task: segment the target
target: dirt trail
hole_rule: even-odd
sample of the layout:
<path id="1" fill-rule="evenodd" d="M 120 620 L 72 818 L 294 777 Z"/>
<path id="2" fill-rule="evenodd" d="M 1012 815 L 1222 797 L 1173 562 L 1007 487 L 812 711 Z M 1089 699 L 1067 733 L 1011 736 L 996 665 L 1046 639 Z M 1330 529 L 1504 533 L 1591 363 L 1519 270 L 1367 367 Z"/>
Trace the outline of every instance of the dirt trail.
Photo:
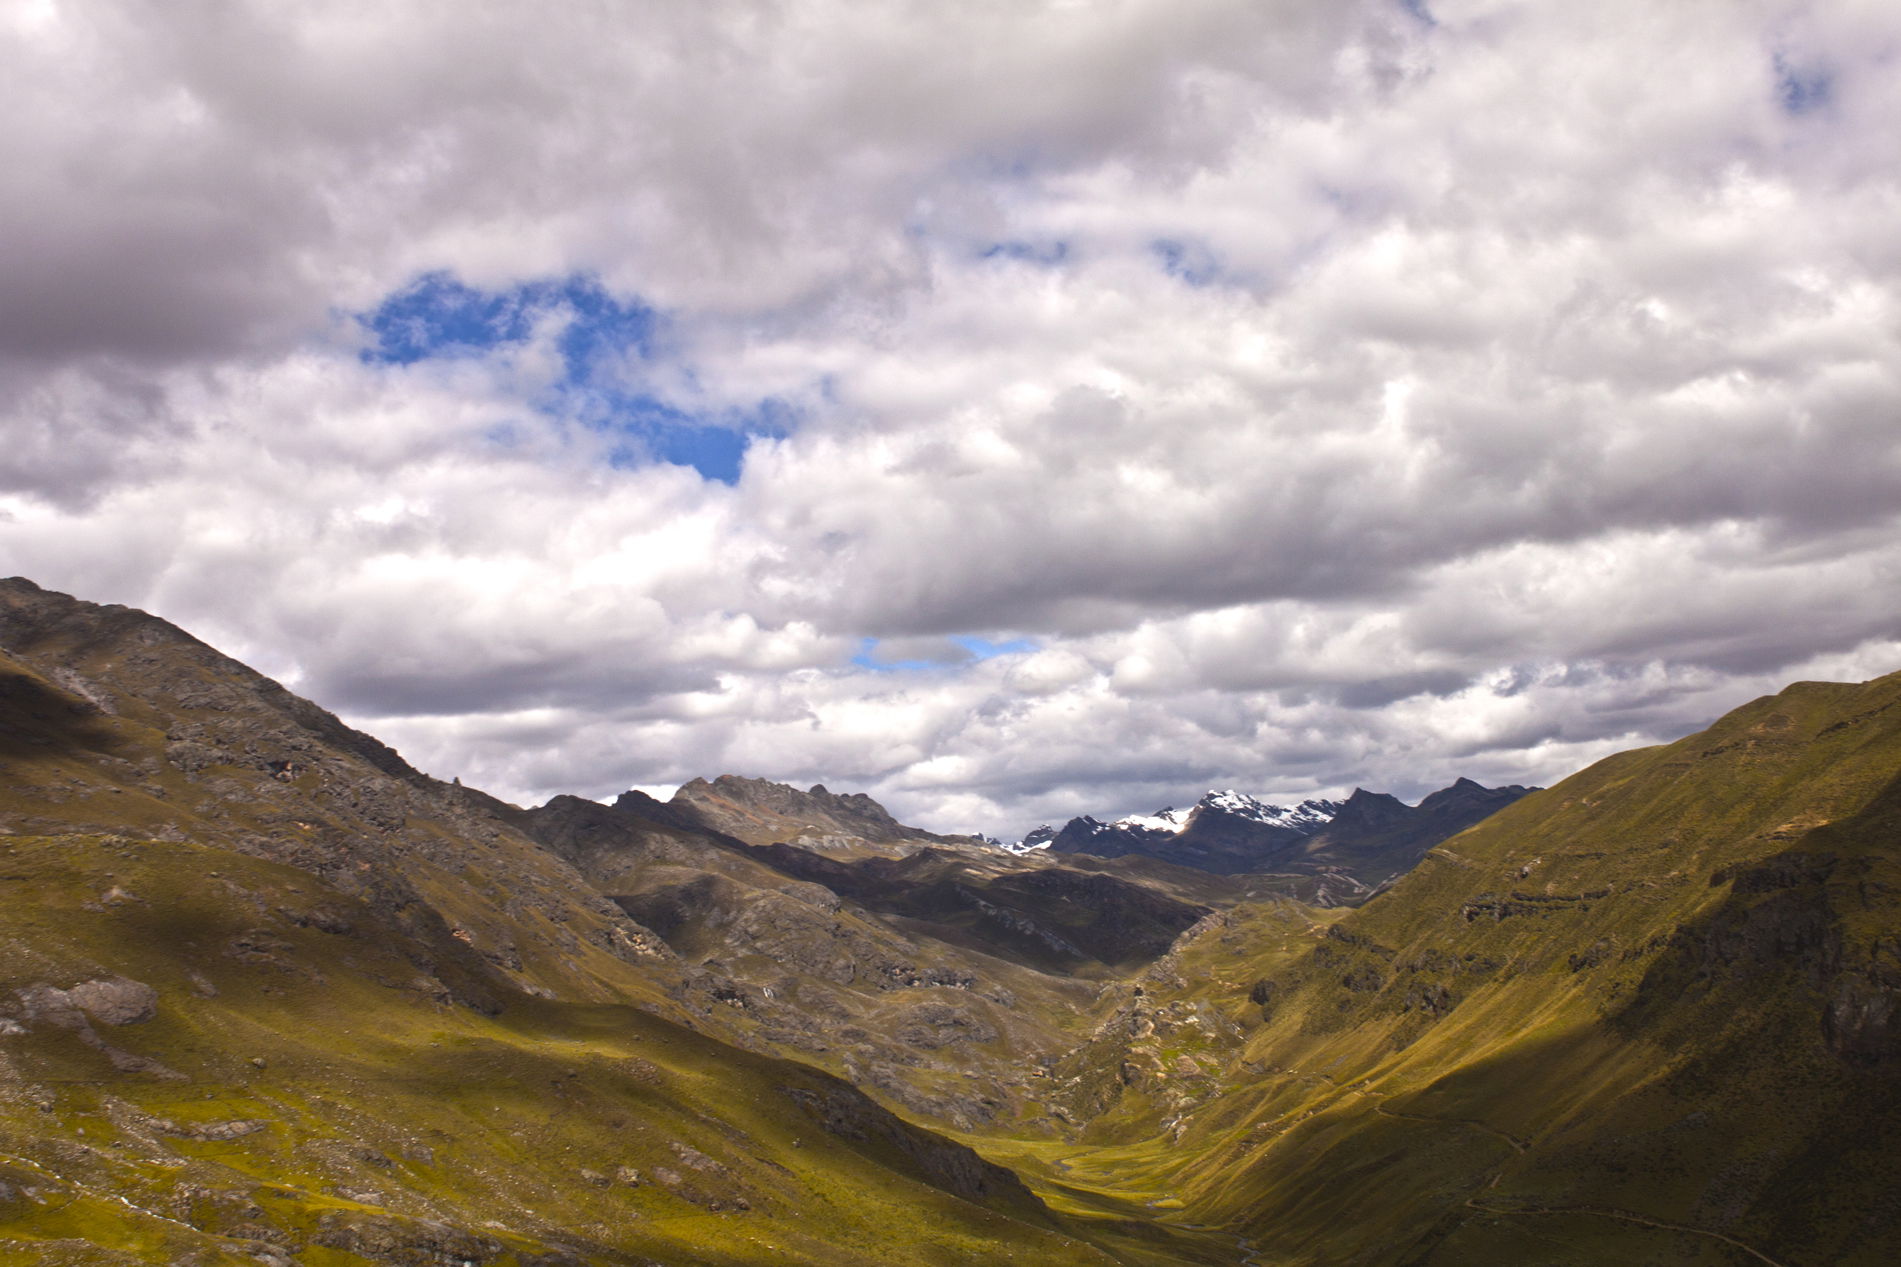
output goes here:
<path id="1" fill-rule="evenodd" d="M 1382 1105 L 1375 1105 L 1375 1111 L 1387 1117 L 1446 1125 L 1462 1125 L 1485 1132 L 1505 1141 L 1517 1152 L 1522 1154 L 1528 1151 L 1529 1142 L 1501 1129 L 1475 1119 L 1453 1118 L 1411 1113 L 1389 1109 Z"/>
<path id="2" fill-rule="evenodd" d="M 1498 1206 L 1483 1204 L 1476 1198 L 1470 1198 L 1465 1203 L 1469 1208 L 1493 1215 L 1526 1216 L 1590 1216 L 1608 1218 L 1656 1229 L 1695 1235 L 1720 1241 L 1747 1254 L 1770 1267 L 1788 1267 L 1745 1243 L 1720 1232 L 1657 1220 L 1629 1212 L 1606 1207 L 1584 1206 Z"/>

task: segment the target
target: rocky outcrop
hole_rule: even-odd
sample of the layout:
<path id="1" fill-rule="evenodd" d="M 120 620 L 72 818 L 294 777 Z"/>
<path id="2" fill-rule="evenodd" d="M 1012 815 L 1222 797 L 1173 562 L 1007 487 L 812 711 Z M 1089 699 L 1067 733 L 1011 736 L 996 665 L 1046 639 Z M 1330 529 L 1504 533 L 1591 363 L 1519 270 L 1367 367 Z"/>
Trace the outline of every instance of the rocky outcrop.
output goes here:
<path id="1" fill-rule="evenodd" d="M 150 985 L 120 977 L 86 980 L 64 990 L 43 984 L 29 987 L 18 993 L 25 1021 L 44 1020 L 69 1028 L 80 1028 L 82 1014 L 99 1023 L 111 1026 L 132 1025 L 152 1020 L 157 1014 L 158 994 Z"/>
<path id="2" fill-rule="evenodd" d="M 1808 1000 L 1811 1022 L 1835 1056 L 1853 1065 L 1884 1065 L 1901 1059 L 1901 934 L 1871 926 L 1866 913 L 1881 908 L 1895 869 L 1882 857 L 1799 849 L 1777 854 L 1745 867 L 1720 870 L 1711 877 L 1712 886 L 1728 885 L 1728 897 L 1708 916 L 1678 929 L 1669 940 L 1669 951 L 1649 970 L 1627 1023 L 1654 1022 L 1658 1014 L 1716 1000 L 1733 991 Z"/>
<path id="3" fill-rule="evenodd" d="M 667 806 L 683 821 L 757 845 L 785 842 L 821 850 L 847 850 L 881 847 L 899 852 L 922 846 L 983 847 L 978 837 L 943 836 L 899 823 L 886 809 L 864 793 L 834 794 L 820 784 L 803 791 L 782 783 L 723 774 L 712 781 L 697 778 L 682 786 Z"/>

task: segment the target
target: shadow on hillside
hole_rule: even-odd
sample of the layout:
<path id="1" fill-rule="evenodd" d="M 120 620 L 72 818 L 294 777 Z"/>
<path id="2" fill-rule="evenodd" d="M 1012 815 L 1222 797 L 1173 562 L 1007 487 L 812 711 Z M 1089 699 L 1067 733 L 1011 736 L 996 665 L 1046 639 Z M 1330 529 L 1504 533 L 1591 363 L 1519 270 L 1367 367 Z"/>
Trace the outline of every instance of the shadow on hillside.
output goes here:
<path id="1" fill-rule="evenodd" d="M 785 875 L 818 883 L 880 915 L 903 922 L 906 929 L 970 950 L 1007 959 L 1042 972 L 1078 976 L 1105 967 L 1130 972 L 1165 954 L 1182 932 L 1212 911 L 1210 907 L 1177 900 L 1144 885 L 1098 872 L 1056 865 L 1020 873 L 1006 868 L 999 874 L 960 855 L 928 848 L 901 858 L 834 859 L 781 843 L 749 848 L 749 854 Z"/>
<path id="2" fill-rule="evenodd" d="M 1479 1058 L 1423 1092 L 1390 1099 L 1344 1091 L 1327 1107 L 1296 1120 L 1246 1171 L 1261 1187 L 1241 1230 L 1256 1243 L 1263 1261 L 1426 1263 L 1437 1245 L 1474 1212 L 1464 1203 L 1479 1196 L 1520 1155 L 1511 1135 L 1482 1120 L 1486 1114 L 1501 1115 L 1498 1101 L 1558 1070 L 1589 1062 L 1573 1040 L 1531 1042 L 1504 1054 Z"/>
<path id="3" fill-rule="evenodd" d="M 1785 850 L 1711 876 L 1711 885 L 1729 884 L 1729 892 L 1711 912 L 1676 929 L 1666 950 L 1649 966 L 1633 997 L 1609 1019 L 1621 1033 L 1682 1030 L 1693 1011 L 1702 1010 L 1714 1020 L 1731 1022 L 1776 1001 L 1783 1022 L 1796 1024 L 1851 1065 L 1889 1064 L 1901 1058 L 1901 970 L 1873 930 L 1901 924 L 1901 900 L 1893 896 L 1901 865 L 1901 776 L 1897 776 L 1853 815 L 1791 838 Z"/>
<path id="4" fill-rule="evenodd" d="M 1290 1129 L 1253 1170 L 1268 1181 L 1243 1229 L 1269 1261 L 1369 1261 L 1427 1267 L 1525 1261 L 1488 1249 L 1496 1238 L 1517 1236 L 1522 1224 L 1568 1209 L 1586 1213 L 1595 1234 L 1612 1238 L 1601 1259 L 1577 1258 L 1563 1261 L 1701 1261 L 1676 1257 L 1678 1232 L 1643 1221 L 1667 1214 L 1686 1224 L 1708 1216 L 1695 1206 L 1729 1161 L 1722 1119 L 1674 1096 L 1645 1096 L 1642 1089 L 1662 1053 L 1648 1043 L 1629 1043 L 1600 1025 L 1588 1023 L 1558 1034 L 1519 1038 L 1501 1050 L 1474 1058 L 1418 1092 L 1387 1098 L 1349 1093 Z M 1558 1136 L 1542 1136 L 1556 1121 L 1566 1123 Z M 1637 1211 L 1631 1219 L 1596 1212 Z"/>
<path id="5" fill-rule="evenodd" d="M 22 759 L 55 755 L 78 751 L 110 749 L 116 737 L 96 707 L 80 698 L 55 689 L 36 677 L 0 666 L 0 758 Z"/>
<path id="6" fill-rule="evenodd" d="M 1406 1122 L 1444 1147 L 1442 1122 L 1490 1134 L 1523 1156 L 1504 1156 L 1501 1182 L 1445 1201 L 1437 1225 L 1412 1243 L 1405 1263 L 1511 1261 L 1505 1247 L 1533 1223 L 1558 1236 L 1561 1217 L 1583 1219 L 1566 1233 L 1627 1242 L 1633 1259 L 1647 1245 L 1673 1253 L 1724 1254 L 1742 1243 L 1786 1261 L 1887 1262 L 1901 1237 L 1901 1162 L 1890 1142 L 1901 1121 L 1901 974 L 1886 946 L 1901 913 L 1901 778 L 1896 778 L 1855 815 L 1789 839 L 1781 851 L 1710 878 L 1729 890 L 1708 913 L 1679 927 L 1624 1000 L 1595 1022 L 1555 1039 L 1519 1044 L 1460 1067 L 1416 1094 L 1381 1103 L 1373 1112 L 1387 1119 L 1346 1133 L 1312 1183 L 1317 1191 L 1350 1180 L 1349 1166 L 1378 1157 L 1402 1177 L 1417 1163 L 1399 1145 Z M 1469 1184 L 1475 1173 L 1454 1168 L 1443 1177 Z M 1378 1211 L 1343 1208 L 1333 1218 L 1365 1217 Z M 1514 1139 L 1496 1126 L 1501 1122 L 1534 1137 Z"/>

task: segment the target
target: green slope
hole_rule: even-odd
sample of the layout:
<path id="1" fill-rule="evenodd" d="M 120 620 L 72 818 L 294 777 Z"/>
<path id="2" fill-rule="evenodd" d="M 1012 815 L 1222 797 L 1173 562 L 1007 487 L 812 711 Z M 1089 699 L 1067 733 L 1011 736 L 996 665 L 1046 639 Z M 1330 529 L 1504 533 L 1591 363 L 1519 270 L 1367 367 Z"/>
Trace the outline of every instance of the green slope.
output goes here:
<path id="1" fill-rule="evenodd" d="M 808 1067 L 732 1046 L 748 1020 L 706 996 L 682 962 L 559 858 L 510 827 L 495 801 L 421 776 L 388 749 L 160 621 L 8 582 L 0 587 L 0 955 L 0 1263 L 365 1263 L 959 1264 L 993 1259 L 1101 1265 L 1111 1259 L 1070 1235 L 1014 1177 L 963 1147 L 903 1122 L 847 1084 Z"/>
<path id="2" fill-rule="evenodd" d="M 1009 1250 L 1051 1263 L 1108 1261 L 1063 1236 L 1011 1176 L 895 1120 L 844 1084 L 797 1065 L 740 1052 L 632 1006 L 519 998 L 494 1017 L 454 1004 L 407 959 L 399 933 L 295 869 L 186 843 L 73 836 L 9 838 L 0 851 L 6 893 L 3 995 L 16 1031 L 0 1041 L 0 1161 L 7 1262 L 240 1261 L 275 1247 L 303 1262 L 405 1261 L 750 1263 L 964 1263 Z M 92 1014 L 48 995 L 93 980 L 149 986 L 149 1018 Z"/>
<path id="3" fill-rule="evenodd" d="M 1899 1128 L 1901 921 L 1896 854 L 1901 746 L 1901 674 L 1859 686 L 1805 683 L 1742 708 L 1699 736 L 1607 760 L 1449 840 L 1392 890 L 1345 918 L 1224 952 L 1213 932 L 1182 948 L 1182 999 L 1217 1006 L 1244 1031 L 1220 1048 L 1219 1090 L 1168 1121 L 1136 1087 L 1111 1096 L 1093 1131 L 1098 1147 L 1070 1160 L 1068 1174 L 1170 1195 L 1182 1208 L 1163 1217 L 1243 1234 L 1263 1263 L 1894 1262 L 1901 1243 L 1901 1152 L 1881 1142 Z"/>

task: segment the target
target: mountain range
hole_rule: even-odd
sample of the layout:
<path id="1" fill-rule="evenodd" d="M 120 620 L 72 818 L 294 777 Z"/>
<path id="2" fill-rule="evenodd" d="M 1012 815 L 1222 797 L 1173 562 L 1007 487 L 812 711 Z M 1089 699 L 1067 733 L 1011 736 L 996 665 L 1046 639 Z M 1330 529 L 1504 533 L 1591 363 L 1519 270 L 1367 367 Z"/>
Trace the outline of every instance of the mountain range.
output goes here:
<path id="1" fill-rule="evenodd" d="M 1354 896 L 1362 897 L 1411 868 L 1428 849 L 1534 790 L 1516 785 L 1489 789 L 1463 777 L 1410 807 L 1391 795 L 1356 788 L 1345 801 L 1307 800 L 1290 807 L 1271 805 L 1234 790 L 1211 791 L 1186 810 L 1166 808 L 1154 814 L 1102 822 L 1087 816 L 1072 819 L 1059 830 L 1046 826 L 1034 830 L 1012 850 L 1020 854 L 1044 847 L 1057 854 L 1088 854 L 1105 857 L 1144 856 L 1223 874 L 1288 872 L 1343 876 L 1355 882 Z"/>
<path id="2" fill-rule="evenodd" d="M 1892 1263 L 1901 1250 L 1901 901 L 1901 674 L 1857 685 L 1799 682 L 1675 743 L 1619 754 L 1542 791 L 1458 783 L 1412 807 L 1375 793 L 1278 810 L 1230 793 L 1142 822 L 1074 821 L 1027 855 L 905 827 L 868 798 L 729 776 L 689 783 L 668 802 L 631 791 L 610 805 L 565 796 L 527 810 L 418 772 L 388 747 L 161 620 L 11 581 L 0 591 L 0 1263 L 970 1264 Z"/>

